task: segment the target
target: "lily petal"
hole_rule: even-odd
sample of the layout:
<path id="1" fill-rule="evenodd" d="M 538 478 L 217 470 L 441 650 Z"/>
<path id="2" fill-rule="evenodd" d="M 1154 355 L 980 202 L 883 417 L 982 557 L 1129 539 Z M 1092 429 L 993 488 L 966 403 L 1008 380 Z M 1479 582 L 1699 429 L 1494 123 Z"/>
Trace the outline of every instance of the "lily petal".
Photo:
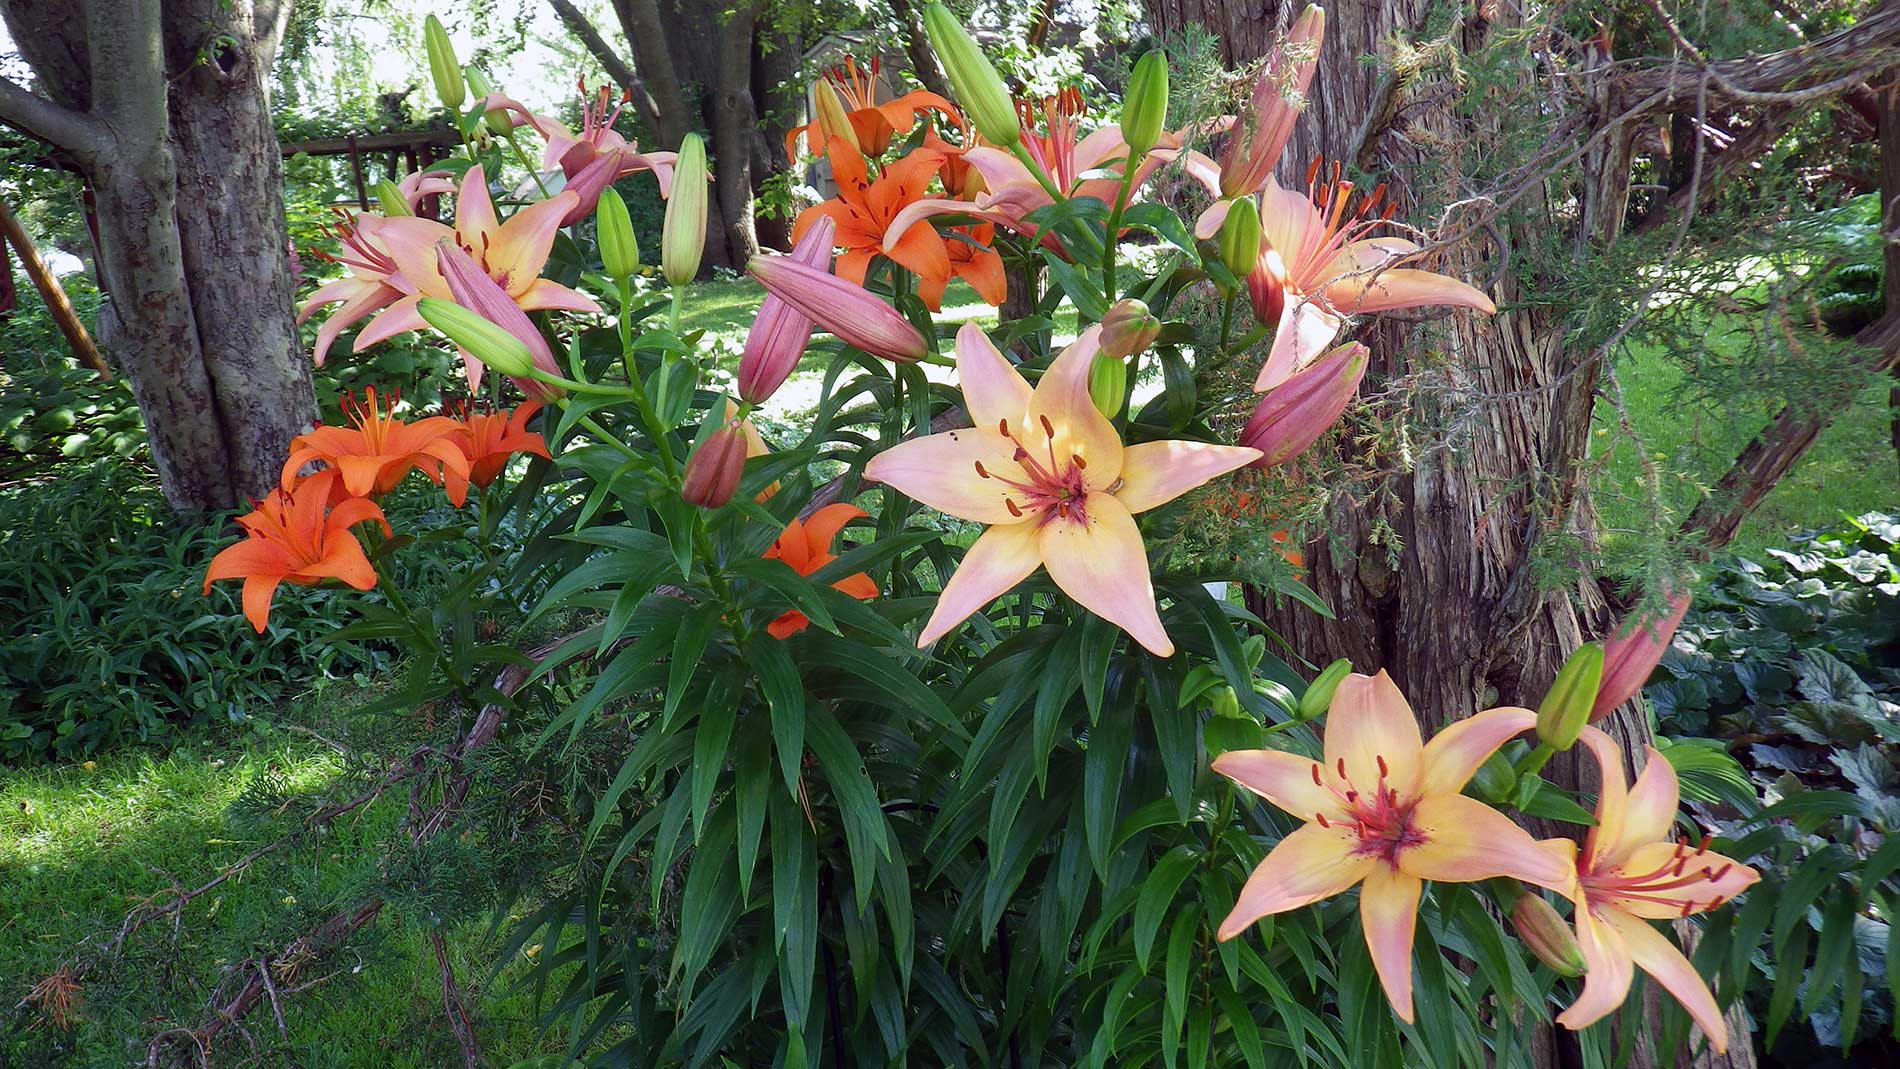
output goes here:
<path id="1" fill-rule="evenodd" d="M 282 573 L 290 568 L 290 559 L 281 545 L 263 538 L 247 537 L 219 551 L 209 562 L 203 584 L 203 592 L 208 595 L 214 581 L 262 573 Z"/>
<path id="2" fill-rule="evenodd" d="M 1264 246 L 1278 252 L 1286 265 L 1303 263 L 1324 238 L 1325 222 L 1320 212 L 1306 196 L 1278 185 L 1277 181 L 1270 180 L 1261 193 L 1260 214 Z"/>
<path id="3" fill-rule="evenodd" d="M 1032 391 L 1028 383 L 991 342 L 980 326 L 971 321 L 959 329 L 955 344 L 958 379 L 972 424 L 978 428 L 994 428 L 1002 421 L 1021 426 L 1030 406 Z"/>
<path id="4" fill-rule="evenodd" d="M 563 219 L 579 199 L 575 194 L 564 191 L 554 197 L 519 210 L 504 224 L 489 234 L 486 249 L 476 245 L 477 250 L 484 252 L 483 261 L 491 275 L 497 276 L 510 295 L 518 297 L 529 290 L 539 278 Z"/>
<path id="5" fill-rule="evenodd" d="M 1159 506 L 1217 477 L 1250 464 L 1262 456 L 1257 449 L 1187 441 L 1169 440 L 1136 444 L 1123 448 L 1121 473 L 1122 485 L 1113 493 L 1131 513 L 1140 513 Z"/>
<path id="6" fill-rule="evenodd" d="M 1405 697 L 1385 671 L 1374 676 L 1352 673 L 1340 682 L 1328 714 L 1324 735 L 1325 774 L 1334 775 L 1343 759 L 1348 777 L 1363 791 L 1369 791 L 1384 778 L 1400 795 L 1414 795 L 1422 761 L 1423 747 L 1417 719 Z"/>
<path id="7" fill-rule="evenodd" d="M 1008 508 L 1012 489 L 1005 482 L 1027 483 L 1029 478 L 1015 459 L 1016 443 L 990 427 L 946 431 L 900 443 L 872 458 L 863 471 L 867 480 L 886 483 L 936 510 L 980 523 L 1010 525 L 1022 522 L 1027 517 Z M 978 464 L 992 477 L 986 478 L 977 472 Z"/>
<path id="8" fill-rule="evenodd" d="M 1042 561 L 1034 524 L 1021 523 L 992 526 L 973 543 L 940 595 L 937 605 L 919 638 L 919 647 L 928 645 L 1028 577 Z"/>
<path id="9" fill-rule="evenodd" d="M 550 310 L 562 310 L 589 313 L 600 313 L 604 309 L 590 297 L 573 289 L 545 278 L 536 278 L 526 289 L 514 295 L 515 302 L 523 311 Z"/>
<path id="10" fill-rule="evenodd" d="M 1093 491 L 1087 495 L 1080 516 L 1053 515 L 1037 529 L 1041 556 L 1054 582 L 1085 609 L 1123 628 L 1149 651 L 1160 657 L 1170 656 L 1175 650 L 1160 621 L 1140 531 L 1126 507 L 1112 495 Z"/>
<path id="11" fill-rule="evenodd" d="M 459 244 L 480 254 L 484 253 L 484 237 L 499 227 L 499 223 L 488 191 L 484 168 L 477 163 L 466 172 L 457 194 L 455 231 Z"/>
<path id="12" fill-rule="evenodd" d="M 1254 390 L 1259 393 L 1274 388 L 1311 363 L 1332 344 L 1344 325 L 1344 320 L 1323 307 L 1319 301 L 1303 298 L 1289 290 L 1270 352 L 1254 383 Z"/>
<path id="13" fill-rule="evenodd" d="M 1329 300 L 1344 314 L 1358 314 L 1428 306 L 1453 306 L 1471 308 L 1487 314 L 1495 314 L 1495 304 L 1484 292 L 1451 276 L 1411 268 L 1391 268 L 1372 274 L 1340 280 L 1327 286 L 1324 292 Z"/>
<path id="14" fill-rule="evenodd" d="M 1529 833 L 1501 813 L 1479 801 L 1457 794 L 1434 794 L 1420 798 L 1413 813 L 1412 828 L 1426 838 L 1422 844 L 1403 849 L 1398 855 L 1398 867 L 1411 875 L 1440 882 L 1468 882 L 1506 875 L 1568 894 L 1577 880 L 1574 867 L 1565 863 L 1561 854 L 1541 846 Z"/>
<path id="15" fill-rule="evenodd" d="M 1725 1021 L 1710 989 L 1693 965 L 1668 937 L 1643 920 L 1610 911 L 1604 918 L 1605 923 L 1620 935 L 1633 961 L 1676 998 L 1708 1037 L 1712 1048 L 1718 1054 L 1725 1053 L 1728 1045 L 1728 1035 Z"/>
<path id="16" fill-rule="evenodd" d="M 1592 856 L 1597 867 L 1620 864 L 1641 847 L 1669 838 L 1678 813 L 1679 787 L 1675 770 L 1654 747 L 1645 747 L 1646 762 L 1620 811 L 1610 820 L 1600 813 Z"/>
<path id="17" fill-rule="evenodd" d="M 1531 710 L 1513 707 L 1503 707 L 1485 711 L 1448 726 L 1436 734 L 1424 751 L 1424 767 L 1419 789 L 1424 794 L 1458 794 L 1487 758 L 1508 740 L 1535 726 L 1536 714 Z"/>
<path id="18" fill-rule="evenodd" d="M 1261 749 L 1229 751 L 1212 761 L 1212 770 L 1265 799 L 1281 809 L 1303 820 L 1312 820 L 1317 813 L 1349 823 L 1351 819 L 1342 798 L 1318 781 L 1319 765 L 1310 758 L 1282 751 Z"/>
<path id="19" fill-rule="evenodd" d="M 244 614 L 257 633 L 261 634 L 266 630 L 269 610 L 276 590 L 282 580 L 282 576 L 277 574 L 253 574 L 247 577 L 242 589 L 242 602 Z"/>
<path id="20" fill-rule="evenodd" d="M 1362 926 L 1375 969 L 1396 1014 L 1408 1024 L 1414 1020 L 1412 973 L 1412 953 L 1418 907 L 1422 892 L 1422 881 L 1385 865 L 1375 865 L 1362 885 L 1360 904 Z"/>
<path id="21" fill-rule="evenodd" d="M 1238 895 L 1236 904 L 1218 928 L 1218 939 L 1225 941 L 1239 935 L 1261 918 L 1310 904 L 1342 892 L 1367 877 L 1378 864 L 1371 858 L 1354 853 L 1359 838 L 1350 828 L 1339 825 L 1326 827 L 1313 823 L 1304 825 L 1283 838 L 1252 873 Z"/>
<path id="22" fill-rule="evenodd" d="M 1557 1022 L 1572 1030 L 1581 1030 L 1615 1011 L 1625 1002 L 1634 972 L 1634 964 L 1629 950 L 1619 932 L 1599 920 L 1586 909 L 1580 908 L 1577 917 L 1577 937 L 1587 966 L 1582 993 L 1573 1004 L 1557 1016 Z"/>

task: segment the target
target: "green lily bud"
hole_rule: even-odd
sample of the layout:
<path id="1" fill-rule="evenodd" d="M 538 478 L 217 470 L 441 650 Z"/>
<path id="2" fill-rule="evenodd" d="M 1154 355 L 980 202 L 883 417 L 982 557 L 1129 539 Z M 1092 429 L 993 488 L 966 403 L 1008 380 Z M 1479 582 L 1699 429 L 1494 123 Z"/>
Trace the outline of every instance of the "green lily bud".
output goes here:
<path id="1" fill-rule="evenodd" d="M 1091 366 L 1088 386 L 1091 398 L 1096 408 L 1105 416 L 1112 419 L 1119 414 L 1126 396 L 1127 369 L 1123 359 L 1104 352 L 1096 356 Z"/>
<path id="2" fill-rule="evenodd" d="M 1525 893 L 1518 898 L 1511 911 L 1513 925 L 1521 939 L 1539 960 L 1561 976 L 1574 977 L 1582 975 L 1588 964 L 1569 924 L 1541 894 Z"/>
<path id="3" fill-rule="evenodd" d="M 1339 685 L 1352 670 L 1351 661 L 1342 658 L 1331 663 L 1315 678 L 1302 695 L 1295 713 L 1296 718 L 1303 722 L 1315 720 L 1327 712 Z"/>
<path id="4" fill-rule="evenodd" d="M 811 151 L 822 154 L 828 151 L 830 137 L 841 137 L 854 149 L 862 153 L 863 147 L 837 93 L 828 79 L 820 78 L 812 85 L 813 112 L 816 128 Z"/>
<path id="5" fill-rule="evenodd" d="M 1151 313 L 1145 302 L 1135 298 L 1126 298 L 1115 303 L 1102 318 L 1100 340 L 1102 351 L 1106 354 L 1121 358 L 1145 351 L 1159 334 L 1161 323 Z"/>
<path id="6" fill-rule="evenodd" d="M 708 191 L 707 164 L 704 143 L 698 133 L 688 133 L 683 140 L 677 158 L 671 194 L 667 202 L 662 231 L 661 265 L 664 276 L 672 286 L 684 286 L 697 276 L 705 244 Z"/>
<path id="7" fill-rule="evenodd" d="M 534 371 L 533 358 L 527 346 L 510 332 L 473 311 L 453 302 L 424 296 L 418 304 L 418 312 L 425 321 L 497 373 L 513 378 L 528 378 Z"/>
<path id="8" fill-rule="evenodd" d="M 1145 54 L 1134 67 L 1124 95 L 1121 129 L 1131 161 L 1147 153 L 1156 145 L 1163 127 L 1168 106 L 1169 72 L 1165 51 L 1154 49 Z"/>
<path id="9" fill-rule="evenodd" d="M 927 7 L 923 16 L 927 37 L 955 92 L 959 103 L 984 139 L 1001 148 L 1011 149 L 1020 142 L 1021 132 L 1013 101 L 1003 82 L 978 45 L 945 4 L 938 0 Z"/>
<path id="10" fill-rule="evenodd" d="M 1218 717 L 1234 719 L 1243 718 L 1236 691 L 1229 685 L 1223 684 L 1214 688 L 1210 693 L 1210 703 L 1213 713 Z"/>
<path id="11" fill-rule="evenodd" d="M 464 70 L 465 79 L 471 93 L 475 96 L 478 103 L 484 101 L 494 93 L 493 85 L 481 70 L 473 66 L 466 66 Z M 513 130 L 505 109 L 493 108 L 484 112 L 484 121 L 492 135 L 505 137 Z"/>
<path id="12" fill-rule="evenodd" d="M 424 31 L 425 45 L 432 77 L 439 99 L 444 106 L 452 110 L 459 110 L 465 102 L 466 94 L 462 73 L 449 38 L 441 22 L 433 13 L 425 18 Z"/>
<path id="13" fill-rule="evenodd" d="M 1605 660 L 1602 644 L 1590 643 L 1580 647 L 1563 665 L 1538 709 L 1536 727 L 1537 739 L 1555 751 L 1566 751 L 1576 742 L 1583 727 L 1587 725 L 1599 691 Z"/>
<path id="14" fill-rule="evenodd" d="M 375 194 L 380 214 L 387 218 L 407 217 L 414 214 L 410 209 L 406 200 L 397 184 L 387 179 L 382 179 L 375 184 Z"/>
<path id="15" fill-rule="evenodd" d="M 1261 239 L 1261 225 L 1257 206 L 1251 196 L 1233 199 L 1218 236 L 1218 245 L 1223 265 L 1237 278 L 1245 278 L 1254 270 Z"/>
<path id="16" fill-rule="evenodd" d="M 597 235 L 604 267 L 608 275 L 618 280 L 629 278 L 638 273 L 640 267 L 638 246 L 626 204 L 618 191 L 610 186 L 601 192 L 596 211 Z"/>

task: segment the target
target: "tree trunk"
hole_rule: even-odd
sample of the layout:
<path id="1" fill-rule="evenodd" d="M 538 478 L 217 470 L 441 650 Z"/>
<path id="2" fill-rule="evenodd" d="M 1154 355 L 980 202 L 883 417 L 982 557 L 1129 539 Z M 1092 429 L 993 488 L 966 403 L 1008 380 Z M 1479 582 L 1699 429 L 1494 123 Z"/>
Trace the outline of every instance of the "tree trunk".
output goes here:
<path id="1" fill-rule="evenodd" d="M 154 465 L 169 503 L 181 513 L 221 510 L 265 495 L 276 482 L 289 441 L 315 414 L 309 370 L 293 319 L 279 156 L 268 110 L 267 75 L 288 8 L 268 2 L 189 0 L 160 9 L 156 0 L 54 6 L 46 0 L 0 0 L 0 12 L 34 70 L 45 98 L 0 81 L 0 117 L 64 147 L 76 157 L 97 195 L 101 278 L 107 298 L 100 311 L 99 335 L 131 383 L 146 425 Z"/>

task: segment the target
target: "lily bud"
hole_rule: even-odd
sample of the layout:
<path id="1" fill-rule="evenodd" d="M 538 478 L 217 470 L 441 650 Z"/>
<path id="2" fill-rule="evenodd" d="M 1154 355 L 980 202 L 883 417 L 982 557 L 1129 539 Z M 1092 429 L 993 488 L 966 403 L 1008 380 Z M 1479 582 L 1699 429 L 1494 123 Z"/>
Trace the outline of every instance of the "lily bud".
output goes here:
<path id="1" fill-rule="evenodd" d="M 1218 235 L 1218 245 L 1223 264 L 1237 277 L 1245 277 L 1253 270 L 1257 262 L 1261 239 L 1261 225 L 1257 206 L 1251 197 L 1242 197 L 1232 201 Z"/>
<path id="2" fill-rule="evenodd" d="M 907 318 L 864 288 L 818 268 L 801 263 L 790 257 L 761 255 L 750 258 L 746 270 L 771 293 L 849 345 L 899 363 L 915 363 L 929 353 L 928 341 Z"/>
<path id="3" fill-rule="evenodd" d="M 478 101 L 486 100 L 494 94 L 493 84 L 480 69 L 473 66 L 466 66 L 464 70 L 465 80 L 471 92 Z M 513 125 L 505 109 L 499 108 L 491 108 L 484 112 L 484 121 L 490 133 L 496 136 L 505 137 L 512 131 Z"/>
<path id="4" fill-rule="evenodd" d="M 619 193 L 610 186 L 601 192 L 596 209 L 597 235 L 605 271 L 617 281 L 631 277 L 639 271 L 639 249 L 627 206 Z"/>
<path id="5" fill-rule="evenodd" d="M 375 194 L 380 214 L 387 218 L 407 217 L 414 214 L 410 209 L 406 198 L 397 184 L 387 179 L 382 179 L 375 184 Z"/>
<path id="6" fill-rule="evenodd" d="M 1284 310 L 1285 290 L 1283 279 L 1285 272 L 1284 264 L 1279 252 L 1264 244 L 1253 271 L 1247 276 L 1248 298 L 1257 323 L 1263 325 L 1277 325 Z"/>
<path id="7" fill-rule="evenodd" d="M 444 106 L 452 110 L 460 109 L 466 99 L 466 91 L 461 70 L 445 28 L 435 15 L 431 14 L 424 19 L 424 41 L 432 78 L 439 99 Z"/>
<path id="8" fill-rule="evenodd" d="M 1123 358 L 1145 351 L 1159 334 L 1161 323 L 1151 313 L 1145 302 L 1134 298 L 1126 298 L 1113 304 L 1103 318 L 1100 337 L 1101 351 L 1111 356 Z"/>
<path id="9" fill-rule="evenodd" d="M 1560 753 L 1572 747 L 1587 724 L 1598 693 L 1604 667 L 1604 648 L 1593 642 L 1580 647 L 1561 667 L 1537 712 L 1536 733 L 1539 741 Z"/>
<path id="10" fill-rule="evenodd" d="M 945 4 L 938 0 L 927 7 L 923 16 L 927 37 L 964 111 L 985 140 L 1003 149 L 1010 149 L 1020 142 L 1021 130 L 1013 102 L 1003 82 L 978 45 Z"/>
<path id="11" fill-rule="evenodd" d="M 1690 595 L 1685 591 L 1671 594 L 1669 598 L 1670 613 L 1659 621 L 1653 618 L 1627 622 L 1604 645 L 1605 661 L 1600 688 L 1590 716 L 1593 723 L 1635 696 L 1660 662 L 1690 605 Z"/>
<path id="12" fill-rule="evenodd" d="M 665 278 L 672 286 L 685 286 L 697 276 L 705 244 L 708 193 L 707 166 L 704 143 L 698 133 L 688 133 L 682 142 L 676 163 L 670 197 L 667 202 L 662 231 L 661 266 Z"/>
<path id="13" fill-rule="evenodd" d="M 835 90 L 827 78 L 819 78 L 812 86 L 813 113 L 816 124 L 815 136 L 812 140 L 812 150 L 821 151 L 828 148 L 831 137 L 839 137 L 862 155 L 863 150 L 853 126 Z"/>
<path id="14" fill-rule="evenodd" d="M 1096 408 L 1106 417 L 1112 419 L 1119 414 L 1126 398 L 1127 368 L 1122 358 L 1102 352 L 1095 357 L 1090 369 L 1088 387 L 1091 398 Z"/>
<path id="15" fill-rule="evenodd" d="M 1131 161 L 1143 156 L 1156 145 L 1165 121 L 1168 106 L 1169 70 L 1165 52 L 1157 48 L 1147 53 L 1135 64 L 1124 95 L 1121 128 Z"/>
<path id="16" fill-rule="evenodd" d="M 1241 444 L 1260 450 L 1263 455 L 1253 466 L 1264 468 L 1286 462 L 1301 453 L 1338 421 L 1357 390 L 1366 370 L 1367 347 L 1356 342 L 1334 348 L 1313 365 L 1291 377 L 1264 396 L 1241 433 Z"/>
<path id="17" fill-rule="evenodd" d="M 1271 50 L 1252 91 L 1247 114 L 1238 117 L 1220 161 L 1219 183 L 1223 196 L 1233 197 L 1258 191 L 1272 174 L 1304 106 L 1305 96 L 1316 70 L 1319 49 L 1325 30 L 1324 10 L 1314 4 L 1305 9 L 1288 32 L 1286 39 Z"/>
<path id="18" fill-rule="evenodd" d="M 425 321 L 484 364 L 507 376 L 520 379 L 529 376 L 535 363 L 526 345 L 508 331 L 455 302 L 423 296 L 418 303 L 418 312 Z"/>
<path id="19" fill-rule="evenodd" d="M 1244 719 L 1238 700 L 1237 692 L 1231 685 L 1221 684 L 1212 689 L 1210 693 L 1210 705 L 1214 716 L 1231 719 Z"/>
<path id="20" fill-rule="evenodd" d="M 795 368 L 808 346 L 813 324 L 812 319 L 769 292 L 761 305 L 748 334 L 737 375 L 737 386 L 741 398 L 755 406 L 773 395 Z M 828 216 L 820 216 L 798 241 L 791 254 L 792 260 L 819 270 L 828 269 L 833 251 L 836 223 Z"/>
<path id="21" fill-rule="evenodd" d="M 437 242 L 437 264 L 455 303 L 493 324 L 519 341 L 529 353 L 531 365 L 558 375 L 559 366 L 547 341 L 522 309 L 468 252 L 446 238 Z M 551 400 L 555 390 L 522 372 L 503 370 L 528 394 L 542 400 Z M 473 350 L 464 347 L 472 362 L 469 366 L 471 387 L 479 387 L 482 365 L 490 363 Z"/>
<path id="22" fill-rule="evenodd" d="M 714 509 L 724 506 L 732 497 L 740 484 L 747 455 L 747 438 L 743 421 L 735 419 L 725 419 L 723 425 L 714 431 L 687 459 L 683 474 L 682 496 L 687 502 L 703 508 Z"/>
<path id="23" fill-rule="evenodd" d="M 1581 948 L 1570 925 L 1540 893 L 1523 893 L 1511 910 L 1512 923 L 1520 938 L 1538 959 L 1561 976 L 1574 977 L 1582 975 L 1588 967 Z"/>
<path id="24" fill-rule="evenodd" d="M 1297 721 L 1308 722 L 1317 719 L 1327 712 L 1339 685 L 1353 669 L 1350 660 L 1342 658 L 1331 663 L 1312 681 L 1300 698 L 1295 714 Z"/>

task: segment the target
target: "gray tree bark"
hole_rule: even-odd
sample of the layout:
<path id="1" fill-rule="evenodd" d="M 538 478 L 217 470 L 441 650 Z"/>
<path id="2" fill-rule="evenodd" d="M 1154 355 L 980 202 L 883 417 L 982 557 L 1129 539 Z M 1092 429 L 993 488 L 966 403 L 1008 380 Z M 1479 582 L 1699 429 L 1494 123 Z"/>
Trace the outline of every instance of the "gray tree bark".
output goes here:
<path id="1" fill-rule="evenodd" d="M 315 412 L 309 367 L 294 323 L 281 190 L 281 163 L 268 109 L 267 78 L 288 5 L 257 0 L 185 0 L 162 7 L 156 0 L 98 0 L 78 5 L 42 0 L 0 0 L 0 12 L 36 76 L 41 94 L 0 82 L 0 119 L 65 148 L 79 161 L 98 197 L 101 278 L 109 300 L 101 309 L 100 339 L 128 377 L 146 424 L 153 462 L 168 500 L 180 513 L 225 509 L 264 495 L 275 484 L 290 439 L 307 427 Z"/>

